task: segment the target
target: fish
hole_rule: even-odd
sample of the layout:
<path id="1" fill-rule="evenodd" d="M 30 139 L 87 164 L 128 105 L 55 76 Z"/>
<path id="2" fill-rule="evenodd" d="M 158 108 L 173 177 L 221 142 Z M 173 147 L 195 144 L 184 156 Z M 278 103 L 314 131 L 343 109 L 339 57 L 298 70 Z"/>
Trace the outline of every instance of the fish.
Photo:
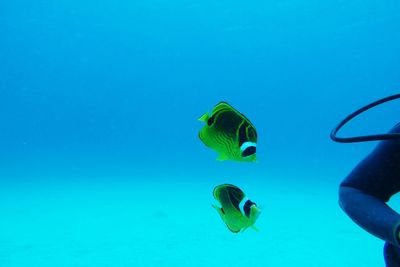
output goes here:
<path id="1" fill-rule="evenodd" d="M 222 101 L 217 104 L 213 109 L 211 113 L 204 113 L 198 120 L 206 123 L 199 132 L 199 138 L 205 145 L 218 153 L 217 160 L 223 161 L 226 160 L 231 160 L 245 162 L 252 162 L 256 161 L 257 132 L 254 126 L 249 119 L 226 102 Z"/>
<path id="2" fill-rule="evenodd" d="M 254 225 L 260 214 L 262 210 L 254 202 L 248 199 L 243 191 L 238 187 L 234 185 L 230 184 L 222 184 L 214 188 L 213 193 L 214 198 L 220 203 L 222 207 L 212 204 L 212 207 L 216 209 L 221 218 L 231 232 L 236 233 L 242 232 L 250 227 L 257 231 L 258 230 Z"/>

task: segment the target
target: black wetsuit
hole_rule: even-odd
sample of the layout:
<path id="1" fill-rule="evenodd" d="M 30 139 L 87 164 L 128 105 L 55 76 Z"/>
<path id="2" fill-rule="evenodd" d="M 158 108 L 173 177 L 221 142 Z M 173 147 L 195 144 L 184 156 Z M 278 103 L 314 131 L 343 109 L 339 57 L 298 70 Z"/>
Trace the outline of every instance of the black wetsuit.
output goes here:
<path id="1" fill-rule="evenodd" d="M 388 267 L 400 266 L 400 240 L 399 236 L 400 222 L 400 215 L 388 206 L 386 203 L 392 196 L 400 191 L 400 139 L 386 141 L 381 141 L 373 151 L 363 160 L 362 160 L 340 185 L 339 194 L 339 203 L 343 210 L 360 226 L 372 234 L 386 241 L 384 249 L 385 262 Z M 390 131 L 393 133 L 400 133 L 400 122 Z"/>

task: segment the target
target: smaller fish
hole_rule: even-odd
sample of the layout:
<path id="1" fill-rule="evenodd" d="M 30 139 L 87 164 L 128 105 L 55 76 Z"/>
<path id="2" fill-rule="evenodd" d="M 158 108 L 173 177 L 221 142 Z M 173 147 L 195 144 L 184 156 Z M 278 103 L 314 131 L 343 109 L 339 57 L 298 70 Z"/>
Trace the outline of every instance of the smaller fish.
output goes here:
<path id="1" fill-rule="evenodd" d="M 252 123 L 243 115 L 226 102 L 219 102 L 214 108 L 210 114 L 206 113 L 199 118 L 199 120 L 206 123 L 199 133 L 200 140 L 207 146 L 216 151 L 219 155 L 217 160 L 231 160 L 249 162 L 256 161 L 256 156 L 257 134 L 256 130 Z"/>
<path id="2" fill-rule="evenodd" d="M 216 200 L 219 201 L 222 207 L 219 207 L 215 205 L 212 205 L 217 211 L 222 219 L 225 223 L 231 232 L 236 233 L 242 232 L 251 226 L 254 230 L 259 231 L 254 225 L 261 211 L 254 202 L 248 199 L 244 193 L 241 189 L 234 185 L 228 184 L 221 184 L 223 185 L 216 186 L 213 191 L 213 195 Z"/>

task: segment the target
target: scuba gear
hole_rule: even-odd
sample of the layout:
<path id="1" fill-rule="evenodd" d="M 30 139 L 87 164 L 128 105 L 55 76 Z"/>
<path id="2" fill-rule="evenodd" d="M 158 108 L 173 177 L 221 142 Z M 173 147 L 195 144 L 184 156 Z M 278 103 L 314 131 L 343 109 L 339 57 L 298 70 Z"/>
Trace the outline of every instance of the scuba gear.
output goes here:
<path id="1" fill-rule="evenodd" d="M 387 102 L 400 98 L 400 94 L 397 94 L 378 100 L 363 107 L 357 110 L 349 115 L 336 126 L 331 132 L 330 137 L 333 141 L 343 143 L 347 143 L 364 142 L 368 141 L 387 140 L 396 139 L 400 138 L 400 133 L 396 133 L 382 134 L 362 136 L 348 137 L 337 137 L 338 132 L 344 125 L 355 117 L 364 112 L 374 107 Z"/>

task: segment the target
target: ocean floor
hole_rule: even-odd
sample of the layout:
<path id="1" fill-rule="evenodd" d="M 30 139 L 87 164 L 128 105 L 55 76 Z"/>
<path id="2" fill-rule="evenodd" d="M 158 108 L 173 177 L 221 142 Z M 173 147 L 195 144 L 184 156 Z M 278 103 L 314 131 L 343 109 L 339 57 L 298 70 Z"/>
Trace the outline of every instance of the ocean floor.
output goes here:
<path id="1" fill-rule="evenodd" d="M 365 267 L 384 266 L 382 254 L 383 242 L 362 231 L 341 211 L 337 203 L 337 184 L 290 181 L 290 186 L 281 178 L 271 185 L 267 181 L 247 183 L 237 181 L 188 181 L 166 177 L 156 178 L 143 177 L 142 181 L 123 179 L 118 181 L 76 182 L 41 183 L 2 184 L 0 191 L 0 266 L 13 267 L 39 266 L 76 267 L 92 266 L 97 267 L 139 266 L 144 267 L 157 266 L 161 267 L 222 266 L 256 266 L 336 267 L 340 266 Z M 214 201 L 212 194 L 214 185 L 230 182 L 242 188 L 264 211 L 256 224 L 260 232 L 249 229 L 242 233 L 234 234 L 229 231 L 211 205 Z"/>

